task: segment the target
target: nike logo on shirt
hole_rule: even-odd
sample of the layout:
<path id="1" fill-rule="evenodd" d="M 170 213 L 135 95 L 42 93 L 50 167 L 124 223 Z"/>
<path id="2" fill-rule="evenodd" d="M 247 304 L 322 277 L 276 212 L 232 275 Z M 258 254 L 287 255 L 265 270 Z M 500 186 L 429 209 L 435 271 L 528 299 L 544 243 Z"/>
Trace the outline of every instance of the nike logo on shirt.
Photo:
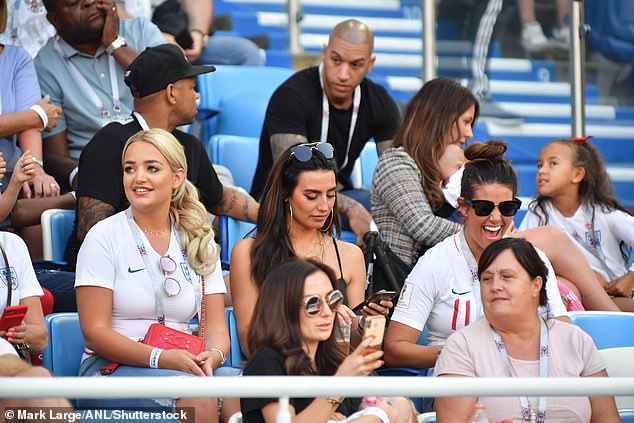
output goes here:
<path id="1" fill-rule="evenodd" d="M 129 274 L 130 273 L 135 273 L 143 270 L 146 268 L 132 269 L 130 266 L 128 269 Z"/>
<path id="2" fill-rule="evenodd" d="M 468 293 L 472 291 L 469 290 L 464 292 L 456 292 L 455 289 L 452 288 L 451 292 L 456 295 L 463 295 Z"/>

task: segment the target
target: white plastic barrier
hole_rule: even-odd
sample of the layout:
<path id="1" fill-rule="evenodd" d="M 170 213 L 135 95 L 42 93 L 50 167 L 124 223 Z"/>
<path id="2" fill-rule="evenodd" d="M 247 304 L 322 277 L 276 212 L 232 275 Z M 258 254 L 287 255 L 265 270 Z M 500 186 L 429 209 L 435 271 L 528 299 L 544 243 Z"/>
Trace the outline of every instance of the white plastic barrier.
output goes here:
<path id="1" fill-rule="evenodd" d="M 359 397 L 369 395 L 395 396 L 399 395 L 425 397 L 460 396 L 514 396 L 521 395 L 536 396 L 540 395 L 555 396 L 634 396 L 634 378 L 600 378 L 596 377 L 574 378 L 469 378 L 383 377 L 370 379 L 362 377 L 289 377 L 258 377 L 170 378 L 169 382 L 157 383 L 157 378 L 67 378 L 0 378 L 0 398 L 26 398 L 49 397 L 84 398 L 158 398 L 167 396 L 178 397 L 272 397 L 306 397 L 349 396 Z"/>

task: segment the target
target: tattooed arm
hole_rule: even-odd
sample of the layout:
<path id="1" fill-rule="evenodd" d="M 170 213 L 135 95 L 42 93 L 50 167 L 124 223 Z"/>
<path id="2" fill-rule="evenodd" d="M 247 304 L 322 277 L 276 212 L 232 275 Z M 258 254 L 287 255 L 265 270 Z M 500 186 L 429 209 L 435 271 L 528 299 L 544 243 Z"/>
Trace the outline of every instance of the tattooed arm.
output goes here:
<path id="1" fill-rule="evenodd" d="M 259 209 L 259 204 L 247 193 L 244 190 L 233 187 L 223 186 L 223 198 L 221 203 L 211 209 L 212 212 L 217 215 L 224 215 L 232 217 L 238 220 L 254 223 L 257 221 L 257 216 Z"/>
<path id="2" fill-rule="evenodd" d="M 349 220 L 350 227 L 357 236 L 357 245 L 363 245 L 363 235 L 370 230 L 370 224 L 372 217 L 362 204 L 351 198 L 350 198 L 339 192 L 337 195 L 337 202 L 340 213 L 346 215 Z"/>
<path id="3" fill-rule="evenodd" d="M 283 152 L 288 148 L 294 145 L 308 142 L 307 137 L 303 135 L 297 134 L 273 134 L 270 139 L 273 161 Z"/>
<path id="4" fill-rule="evenodd" d="M 78 200 L 78 217 L 77 236 L 80 241 L 83 241 L 88 231 L 98 222 L 114 214 L 114 207 L 109 204 L 88 196 L 80 196 Z"/>

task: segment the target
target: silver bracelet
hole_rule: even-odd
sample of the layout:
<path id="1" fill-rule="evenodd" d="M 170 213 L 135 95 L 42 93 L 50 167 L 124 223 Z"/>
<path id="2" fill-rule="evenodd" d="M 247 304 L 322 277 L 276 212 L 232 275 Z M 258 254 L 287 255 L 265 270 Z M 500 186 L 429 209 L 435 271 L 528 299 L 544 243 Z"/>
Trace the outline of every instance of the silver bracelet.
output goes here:
<path id="1" fill-rule="evenodd" d="M 159 358 L 161 354 L 163 351 L 163 349 L 156 347 L 154 347 L 150 355 L 149 362 L 149 367 L 152 368 L 159 368 Z"/>
<path id="2" fill-rule="evenodd" d="M 77 176 L 78 172 L 78 167 L 75 167 L 72 171 L 69 176 L 69 185 L 72 189 L 73 185 L 73 181 L 76 176 Z"/>
<path id="3" fill-rule="evenodd" d="M 32 110 L 36 112 L 42 121 L 43 123 L 43 127 L 39 130 L 42 131 L 48 126 L 48 117 L 44 110 L 40 105 L 36 104 L 35 104 L 30 107 L 30 110 Z"/>

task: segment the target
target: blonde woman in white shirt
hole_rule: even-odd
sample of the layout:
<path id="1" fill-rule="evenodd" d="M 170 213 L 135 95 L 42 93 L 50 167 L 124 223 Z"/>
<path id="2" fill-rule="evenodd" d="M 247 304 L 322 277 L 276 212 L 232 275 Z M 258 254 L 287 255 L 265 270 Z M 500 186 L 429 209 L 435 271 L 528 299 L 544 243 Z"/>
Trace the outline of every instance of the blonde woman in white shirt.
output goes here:
<path id="1" fill-rule="evenodd" d="M 124 189 L 131 206 L 126 210 L 101 221 L 90 230 L 79 252 L 76 279 L 78 312 L 86 346 L 92 354 L 84 358 L 80 370 L 81 376 L 95 376 L 105 366 L 113 362 L 122 364 L 108 377 L 141 376 L 212 376 L 215 369 L 222 365 L 229 349 L 229 340 L 224 311 L 224 286 L 217 245 L 213 241 L 213 231 L 206 219 L 206 210 L 198 200 L 196 188 L 186 178 L 186 161 L 182 145 L 169 133 L 159 128 L 138 132 L 128 140 L 123 151 Z M 201 311 L 204 317 L 203 326 L 206 350 L 198 355 L 182 350 L 162 350 L 136 341 L 143 337 L 152 323 L 161 323 L 178 330 L 187 331 L 189 320 Z M 80 401 L 80 406 L 94 408 L 113 406 L 118 408 L 161 407 L 169 411 L 177 407 L 196 407 L 196 421 L 218 421 L 217 400 L 210 398 L 149 399 Z"/>

